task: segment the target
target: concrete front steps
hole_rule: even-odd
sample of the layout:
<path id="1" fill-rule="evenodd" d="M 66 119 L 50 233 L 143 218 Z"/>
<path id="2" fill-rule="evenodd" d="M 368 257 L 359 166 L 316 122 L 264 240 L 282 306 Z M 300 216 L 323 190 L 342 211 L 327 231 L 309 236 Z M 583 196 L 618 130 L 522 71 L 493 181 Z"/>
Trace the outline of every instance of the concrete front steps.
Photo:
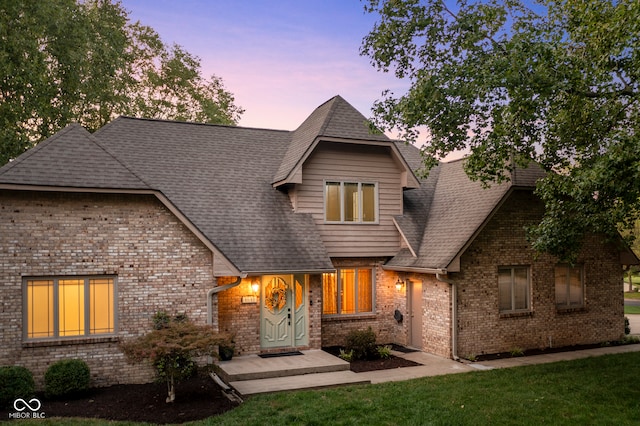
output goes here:
<path id="1" fill-rule="evenodd" d="M 302 351 L 302 355 L 281 356 L 268 358 L 262 358 L 257 355 L 252 355 L 236 357 L 229 361 L 219 361 L 219 377 L 242 396 L 246 396 L 261 393 L 282 391 L 298 389 L 311 389 L 336 386 L 340 385 L 370 383 L 370 380 L 350 371 L 348 362 L 320 350 Z"/>

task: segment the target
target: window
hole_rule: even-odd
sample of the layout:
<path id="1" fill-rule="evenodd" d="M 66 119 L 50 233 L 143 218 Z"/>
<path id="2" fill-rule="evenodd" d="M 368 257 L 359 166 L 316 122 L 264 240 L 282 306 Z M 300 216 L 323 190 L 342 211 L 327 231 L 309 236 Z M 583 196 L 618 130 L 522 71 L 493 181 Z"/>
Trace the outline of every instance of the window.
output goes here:
<path id="1" fill-rule="evenodd" d="M 499 299 L 499 309 L 501 313 L 518 312 L 525 312 L 530 310 L 529 271 L 529 267 L 500 267 L 498 271 Z"/>
<path id="2" fill-rule="evenodd" d="M 559 265 L 555 267 L 555 282 L 556 304 L 557 308 L 573 308 L 582 307 L 584 304 L 584 296 L 583 275 L 581 267 L 572 267 L 565 265 Z"/>
<path id="3" fill-rule="evenodd" d="M 74 277 L 66 278 L 26 279 L 24 283 L 25 289 L 25 306 L 24 313 L 26 322 L 25 331 L 27 339 L 31 339 L 86 336 L 115 333 L 115 279 L 111 277 Z"/>
<path id="4" fill-rule="evenodd" d="M 377 221 L 377 184 L 373 183 L 345 182 L 325 182 L 325 219 L 327 222 L 348 223 L 373 223 Z"/>
<path id="5" fill-rule="evenodd" d="M 337 273 L 327 273 L 323 274 L 323 314 L 328 315 L 348 315 L 373 312 L 373 271 L 369 268 L 356 268 L 354 269 L 338 269 Z"/>

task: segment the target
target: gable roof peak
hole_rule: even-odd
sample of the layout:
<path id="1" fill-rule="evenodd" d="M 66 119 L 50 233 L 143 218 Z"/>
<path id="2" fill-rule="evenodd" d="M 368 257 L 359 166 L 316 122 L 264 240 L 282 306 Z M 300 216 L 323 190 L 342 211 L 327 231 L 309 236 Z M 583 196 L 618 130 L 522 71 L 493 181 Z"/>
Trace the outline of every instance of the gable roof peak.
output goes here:
<path id="1" fill-rule="evenodd" d="M 272 183 L 282 182 L 288 179 L 303 159 L 308 155 L 320 138 L 333 138 L 345 141 L 383 142 L 392 143 L 390 139 L 381 132 L 377 133 L 372 132 L 368 119 L 338 94 L 316 108 L 291 135 L 291 142 Z"/>

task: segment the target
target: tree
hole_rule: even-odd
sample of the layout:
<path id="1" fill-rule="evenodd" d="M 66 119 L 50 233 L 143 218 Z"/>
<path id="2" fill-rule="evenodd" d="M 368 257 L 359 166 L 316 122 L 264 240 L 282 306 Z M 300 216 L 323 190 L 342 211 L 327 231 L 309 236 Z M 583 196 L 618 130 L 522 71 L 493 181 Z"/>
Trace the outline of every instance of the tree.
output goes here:
<path id="1" fill-rule="evenodd" d="M 145 335 L 121 344 L 121 348 L 128 359 L 134 362 L 149 361 L 159 376 L 167 381 L 168 396 L 165 402 L 173 402 L 175 398 L 175 381 L 192 373 L 195 366 L 193 358 L 201 356 L 217 356 L 217 346 L 229 343 L 230 337 L 224 334 L 218 333 L 209 325 L 196 325 L 184 315 L 179 315 L 173 318 L 164 313 L 160 312 L 154 316 L 154 330 Z"/>
<path id="2" fill-rule="evenodd" d="M 537 193 L 545 204 L 546 212 L 540 223 L 528 231 L 536 250 L 549 252 L 564 260 L 574 260 L 586 233 L 594 231 L 616 239 L 618 227 L 629 228 L 640 215 L 640 3 L 636 0 L 555 0 L 527 1 L 513 0 L 457 1 L 429 0 L 369 0 L 364 9 L 381 17 L 364 40 L 360 52 L 370 57 L 373 65 L 384 72 L 393 71 L 398 78 L 408 79 L 411 85 L 407 93 L 397 96 L 388 90 L 374 106 L 373 126 L 383 129 L 397 129 L 405 139 L 415 141 L 420 129 L 427 128 L 429 139 L 422 149 L 426 171 L 437 163 L 438 159 L 455 150 L 470 150 L 465 162 L 467 174 L 487 184 L 507 180 L 512 169 L 535 161 L 551 174 L 537 185 Z"/>
<path id="3" fill-rule="evenodd" d="M 71 122 L 78 122 L 92 132 L 119 115 L 235 125 L 244 111 L 235 105 L 233 95 L 225 89 L 222 80 L 214 75 L 209 80 L 201 76 L 200 60 L 177 45 L 167 47 L 152 28 L 131 22 L 121 3 L 108 0 L 60 0 L 53 2 L 34 0 L 17 0 L 0 3 L 0 165 L 17 156 L 41 140 L 53 134 Z"/>

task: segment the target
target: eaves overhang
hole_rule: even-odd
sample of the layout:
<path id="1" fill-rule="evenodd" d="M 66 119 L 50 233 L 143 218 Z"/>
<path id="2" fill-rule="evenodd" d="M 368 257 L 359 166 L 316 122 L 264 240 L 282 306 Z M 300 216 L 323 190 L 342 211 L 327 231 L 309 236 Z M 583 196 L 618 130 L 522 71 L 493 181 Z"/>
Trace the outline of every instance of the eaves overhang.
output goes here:
<path id="1" fill-rule="evenodd" d="M 309 269 L 301 268 L 303 269 L 294 269 L 290 270 L 284 269 L 264 270 L 246 271 L 242 271 L 243 276 L 250 277 L 260 276 L 265 275 L 271 275 L 304 274 L 310 274 L 308 275 L 327 273 L 332 273 L 336 272 L 336 268 L 331 268 Z"/>
<path id="2" fill-rule="evenodd" d="M 376 146 L 387 147 L 391 149 L 393 159 L 402 171 L 402 177 L 401 179 L 403 188 L 419 188 L 420 182 L 413 171 L 404 158 L 393 141 L 381 141 L 341 138 L 317 136 L 305 152 L 298 160 L 295 165 L 289 172 L 285 178 L 272 183 L 273 188 L 277 188 L 283 185 L 294 183 L 302 183 L 302 166 L 316 148 L 320 142 L 327 142 L 369 146 Z"/>
<path id="3" fill-rule="evenodd" d="M 430 274 L 434 275 L 436 274 L 445 275 L 448 273 L 446 268 L 433 268 L 423 267 L 401 266 L 394 266 L 382 265 L 382 269 L 385 270 L 399 272 L 406 272 L 417 273 Z"/>

